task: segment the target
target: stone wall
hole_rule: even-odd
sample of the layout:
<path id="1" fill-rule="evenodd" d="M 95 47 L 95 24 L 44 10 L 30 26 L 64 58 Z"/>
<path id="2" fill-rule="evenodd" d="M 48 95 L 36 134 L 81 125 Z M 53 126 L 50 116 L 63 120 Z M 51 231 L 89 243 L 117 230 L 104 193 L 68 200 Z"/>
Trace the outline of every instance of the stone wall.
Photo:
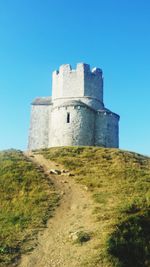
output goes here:
<path id="1" fill-rule="evenodd" d="M 50 116 L 51 106 L 49 105 L 32 105 L 31 112 L 30 133 L 29 131 L 29 141 L 28 146 L 29 150 L 38 149 L 48 147 L 48 145 L 49 139 L 48 141 L 49 136 L 49 132 Z"/>
<path id="2" fill-rule="evenodd" d="M 108 112 L 104 110 L 105 111 L 97 112 L 95 127 L 95 145 L 98 146 L 107 147 L 111 147 L 118 148 L 119 146 L 119 131 L 118 133 L 119 125 L 118 127 L 119 120 L 119 116 L 113 113 Z"/>
<path id="3" fill-rule="evenodd" d="M 96 68 L 95 68 L 91 70 L 93 71 L 86 71 L 84 73 L 84 96 L 90 96 L 99 100 L 103 103 L 103 82 L 102 71 L 100 69 Z"/>
<path id="4" fill-rule="evenodd" d="M 53 72 L 52 92 L 52 99 L 70 97 L 78 96 L 79 97 L 84 95 L 84 74 L 83 70 L 81 71 L 72 70 L 70 65 L 68 64 L 60 66 L 59 71 L 57 71 Z"/>
<path id="5" fill-rule="evenodd" d="M 49 141 L 49 147 L 62 146 L 69 146 L 84 145 L 82 146 L 90 145 L 94 145 L 94 132 L 95 116 L 95 112 L 88 108 L 84 106 L 69 106 L 69 105 L 65 107 L 63 106 L 57 109 L 57 107 L 52 110 L 51 117 L 51 127 Z M 70 121 L 68 123 L 67 120 L 67 116 L 68 112 L 70 117 Z"/>
<path id="6" fill-rule="evenodd" d="M 103 84 L 102 71 L 98 68 L 94 68 L 91 72 L 89 64 L 79 63 L 77 66 L 76 70 L 72 70 L 71 65 L 67 64 L 60 66 L 59 71 L 54 71 L 53 73 L 52 90 L 52 99 L 54 100 L 58 98 L 75 97 L 81 97 L 88 96 L 97 99 L 103 103 Z"/>

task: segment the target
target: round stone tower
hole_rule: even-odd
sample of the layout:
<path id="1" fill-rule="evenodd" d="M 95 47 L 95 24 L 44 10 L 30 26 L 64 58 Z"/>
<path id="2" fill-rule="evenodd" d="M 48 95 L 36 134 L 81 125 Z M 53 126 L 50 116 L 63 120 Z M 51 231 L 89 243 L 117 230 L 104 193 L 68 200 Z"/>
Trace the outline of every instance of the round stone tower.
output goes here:
<path id="1" fill-rule="evenodd" d="M 77 65 L 76 70 L 72 70 L 71 65 L 63 65 L 58 69 L 60 70 L 53 73 L 52 96 L 53 107 L 51 113 L 51 120 L 49 142 L 49 146 L 83 145 L 94 145 L 95 139 L 95 121 L 96 109 L 100 109 L 104 107 L 103 102 L 103 83 L 102 72 L 99 68 L 94 68 L 91 72 L 90 66 L 86 64 L 81 63 Z"/>
<path id="2" fill-rule="evenodd" d="M 70 146 L 85 145 L 83 146 L 89 145 L 93 145 L 94 141 L 94 129 L 95 115 L 95 111 L 80 101 L 74 100 L 70 100 L 61 103 L 60 102 L 58 106 L 56 105 L 53 107 L 51 115 L 51 128 L 50 132 L 49 145 L 50 147 L 57 146 Z"/>

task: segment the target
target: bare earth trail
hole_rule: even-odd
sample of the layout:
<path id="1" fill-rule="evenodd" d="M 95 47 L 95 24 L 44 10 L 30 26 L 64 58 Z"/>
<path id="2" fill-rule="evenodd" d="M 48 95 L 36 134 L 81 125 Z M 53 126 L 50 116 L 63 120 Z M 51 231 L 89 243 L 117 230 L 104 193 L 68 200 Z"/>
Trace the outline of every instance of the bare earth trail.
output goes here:
<path id="1" fill-rule="evenodd" d="M 29 254 L 23 255 L 19 267 L 77 267 L 81 266 L 83 261 L 92 256 L 97 251 L 93 248 L 97 246 L 97 239 L 95 235 L 98 225 L 94 220 L 92 213 L 94 205 L 89 192 L 86 191 L 84 187 L 74 182 L 72 178 L 66 175 L 50 175 L 50 177 L 61 196 L 60 205 L 56 210 L 53 217 L 48 220 L 47 227 L 43 232 L 38 234 L 38 244 L 36 248 Z M 42 155 L 34 154 L 33 161 L 39 165 L 43 166 L 45 173 L 52 168 L 56 169 L 62 169 L 63 167 L 45 159 Z M 74 243 L 71 237 L 71 233 L 74 233 L 81 230 L 93 233 L 91 240 L 81 245 Z M 26 154 L 27 156 L 31 156 L 30 154 Z"/>

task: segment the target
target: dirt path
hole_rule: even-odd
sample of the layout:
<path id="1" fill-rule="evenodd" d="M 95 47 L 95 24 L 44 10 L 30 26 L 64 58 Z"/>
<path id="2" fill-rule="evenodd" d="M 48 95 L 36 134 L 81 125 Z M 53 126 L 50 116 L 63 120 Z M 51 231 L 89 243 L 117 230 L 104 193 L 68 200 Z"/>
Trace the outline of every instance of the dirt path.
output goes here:
<path id="1" fill-rule="evenodd" d="M 22 256 L 21 262 L 19 267 L 63 267 L 79 267 L 83 261 L 93 254 L 94 254 L 94 248 L 96 245 L 96 237 L 92 236 L 91 240 L 83 244 L 84 245 L 75 244 L 72 239 L 72 233 L 82 230 L 86 232 L 90 232 L 95 233 L 97 225 L 97 223 L 93 221 L 93 217 L 91 214 L 93 210 L 93 203 L 90 197 L 90 193 L 86 191 L 84 187 L 75 183 L 72 178 L 66 175 L 51 175 L 50 179 L 54 182 L 56 188 L 62 196 L 60 203 L 60 205 L 56 210 L 53 218 L 48 221 L 47 227 L 42 234 L 40 233 L 38 237 L 38 244 L 34 251 L 29 254 Z M 52 168 L 60 169 L 63 167 L 58 166 L 54 163 L 50 161 L 45 159 L 42 155 L 34 155 L 33 161 L 40 165 L 42 165 L 45 171 L 47 171 Z"/>

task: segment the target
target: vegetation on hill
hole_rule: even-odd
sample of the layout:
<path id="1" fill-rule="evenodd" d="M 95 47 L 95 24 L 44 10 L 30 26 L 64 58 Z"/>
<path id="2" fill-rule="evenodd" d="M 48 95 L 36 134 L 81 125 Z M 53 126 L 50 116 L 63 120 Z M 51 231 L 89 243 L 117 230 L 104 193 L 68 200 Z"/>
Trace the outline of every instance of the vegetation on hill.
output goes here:
<path id="1" fill-rule="evenodd" d="M 143 156 L 139 154 L 115 149 L 111 149 L 91 147 L 63 147 L 61 148 L 57 148 L 45 149 L 36 153 L 41 153 L 48 159 L 50 159 L 62 164 L 75 175 L 74 177 L 78 183 L 84 184 L 87 189 L 91 192 L 96 203 L 96 207 L 93 211 L 94 218 L 99 222 L 100 228 L 98 234 L 100 242 L 97 248 L 97 257 L 88 262 L 84 262 L 83 266 L 95 267 L 96 266 L 106 267 L 110 266 L 121 267 L 150 267 L 150 179 L 150 158 Z"/>
<path id="2" fill-rule="evenodd" d="M 43 228 L 46 223 L 47 219 L 51 216 L 55 206 L 57 205 L 58 197 L 51 182 L 41 169 L 35 165 L 24 156 L 22 152 L 13 150 L 0 152 L 0 223 L 0 266 L 4 266 L 11 265 L 19 257 L 22 252 L 30 251 L 35 245 L 32 239 L 36 236 L 37 231 Z"/>

